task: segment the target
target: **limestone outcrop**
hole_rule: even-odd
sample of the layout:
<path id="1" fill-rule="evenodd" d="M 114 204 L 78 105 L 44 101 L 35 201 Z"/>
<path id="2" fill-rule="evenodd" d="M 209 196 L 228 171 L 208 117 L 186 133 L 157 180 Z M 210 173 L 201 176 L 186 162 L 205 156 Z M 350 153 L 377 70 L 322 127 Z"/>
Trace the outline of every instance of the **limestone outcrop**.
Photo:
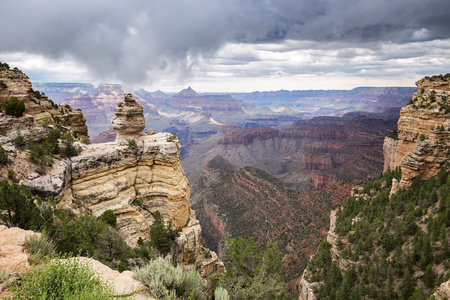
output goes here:
<path id="1" fill-rule="evenodd" d="M 120 102 L 118 107 L 114 108 L 114 114 L 117 116 L 112 119 L 112 128 L 116 131 L 117 135 L 116 140 L 125 140 L 129 138 L 137 136 L 140 132 L 144 130 L 145 126 L 145 120 L 143 112 L 143 107 L 134 100 L 132 95 L 129 92 L 128 94 L 124 94 L 123 98 L 124 102 Z"/>
<path id="2" fill-rule="evenodd" d="M 314 294 L 314 289 L 320 286 L 320 284 L 316 282 L 312 283 L 308 282 L 304 276 L 305 272 L 299 282 L 298 289 L 299 287 L 299 300 L 315 300 L 317 299 L 315 295 Z"/>
<path id="3" fill-rule="evenodd" d="M 450 104 L 448 99 L 450 96 L 450 76 L 440 76 L 426 77 L 416 82 L 418 89 L 410 103 L 401 109 L 400 116 L 398 123 L 398 141 L 391 138 L 386 138 L 383 149 L 385 159 L 384 170 L 393 169 L 400 166 L 402 170 L 402 178 L 400 182 L 400 186 L 407 187 L 411 185 L 413 179 L 418 176 L 425 180 L 433 176 L 444 167 L 450 156 Z"/>
<path id="4" fill-rule="evenodd" d="M 432 295 L 436 298 L 434 299 L 441 300 L 450 299 L 450 280 L 445 281 L 447 282 L 442 283 L 435 293 Z"/>
<path id="5" fill-rule="evenodd" d="M 41 234 L 28 230 L 24 230 L 16 227 L 10 228 L 0 224 L 0 270 L 5 270 L 10 273 L 13 272 L 17 272 L 25 270 L 29 266 L 28 261 L 28 254 L 24 251 L 25 237 L 31 235 L 39 235 Z"/>
<path id="6" fill-rule="evenodd" d="M 180 162 L 180 142 L 168 133 L 138 134 L 145 126 L 141 108 L 126 94 L 125 99 L 127 103 L 121 108 L 128 108 L 118 112 L 117 118 L 113 120 L 118 137 L 115 142 L 101 144 L 83 145 L 82 154 L 67 160 L 62 160 L 55 164 L 50 174 L 23 182 L 34 193 L 42 197 L 53 196 L 59 206 L 79 215 L 89 212 L 98 217 L 106 210 L 113 210 L 117 218 L 116 228 L 128 245 L 135 247 L 139 238 L 149 240 L 150 228 L 154 220 L 152 215 L 158 210 L 167 222 L 171 221 L 173 225 L 182 229 L 181 236 L 177 239 L 173 259 L 182 266 L 191 265 L 207 275 L 212 270 L 223 270 L 223 265 L 216 256 L 215 260 L 205 260 L 205 254 L 201 244 L 201 228 L 190 205 L 190 193 L 189 184 Z M 128 131 L 128 127 L 135 129 Z"/>

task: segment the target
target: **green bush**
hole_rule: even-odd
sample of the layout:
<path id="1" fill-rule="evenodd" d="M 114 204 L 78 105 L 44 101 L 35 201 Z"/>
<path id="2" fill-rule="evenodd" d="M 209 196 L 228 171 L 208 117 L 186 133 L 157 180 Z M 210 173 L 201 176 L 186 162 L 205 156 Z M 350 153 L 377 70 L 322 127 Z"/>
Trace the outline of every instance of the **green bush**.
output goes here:
<path id="1" fill-rule="evenodd" d="M 3 270 L 0 270 L 0 284 L 7 280 L 9 277 L 9 273 L 5 270 L 1 269 Z"/>
<path id="2" fill-rule="evenodd" d="M 241 237 L 236 239 L 232 238 L 225 238 L 223 248 L 223 258 L 226 268 L 226 272 L 219 282 L 219 286 L 223 287 L 229 292 L 232 299 L 285 299 L 283 271 L 281 267 L 282 259 L 282 253 L 277 251 L 272 243 L 268 244 L 263 252 L 259 250 L 253 238 L 245 239 Z"/>
<path id="3" fill-rule="evenodd" d="M 26 143 L 24 136 L 22 135 L 20 131 L 17 131 L 16 134 L 16 136 L 14 140 L 14 143 L 17 148 L 22 149 L 25 147 Z"/>
<path id="4" fill-rule="evenodd" d="M 169 226 L 165 226 L 163 217 L 158 210 L 153 214 L 154 220 L 153 224 L 150 227 L 151 231 L 150 235 L 151 239 L 151 245 L 157 249 L 162 254 L 167 254 L 170 250 L 173 243 L 179 235 L 180 229 L 173 229 L 170 221 L 168 225 Z"/>
<path id="5" fill-rule="evenodd" d="M 9 163 L 10 161 L 8 157 L 8 154 L 7 154 L 5 149 L 3 148 L 1 144 L 0 145 L 0 165 L 5 165 Z"/>
<path id="6" fill-rule="evenodd" d="M 29 140 L 28 149 L 28 157 L 31 162 L 37 164 L 41 166 L 51 166 L 53 162 L 52 158 L 48 155 L 52 148 L 48 143 L 49 142 L 43 142 L 43 143 L 39 145 L 35 145 L 30 141 Z"/>
<path id="7" fill-rule="evenodd" d="M 61 137 L 61 133 L 59 129 L 54 129 L 49 131 L 47 137 L 46 141 L 48 144 L 48 149 L 47 153 L 52 154 L 50 155 L 58 154 L 60 150 L 59 147 L 59 140 Z"/>
<path id="8" fill-rule="evenodd" d="M 137 144 L 136 140 L 132 139 L 127 139 L 128 147 L 128 149 L 134 151 L 135 149 L 136 151 L 138 147 Z"/>
<path id="9" fill-rule="evenodd" d="M 15 183 L 10 184 L 6 181 L 2 181 L 0 184 L 0 219 L 7 227 L 18 227 L 25 229 L 37 230 L 47 228 L 53 221 L 52 207 L 49 205 L 49 199 L 46 199 L 46 202 L 41 201 L 38 197 L 32 195 L 31 193 L 23 184 L 19 185 Z"/>
<path id="10" fill-rule="evenodd" d="M 63 138 L 63 143 L 64 147 L 61 150 L 61 154 L 62 154 L 67 157 L 77 156 L 81 151 L 81 148 L 79 147 L 74 146 L 74 138 L 70 134 L 66 134 Z"/>
<path id="11" fill-rule="evenodd" d="M 173 135 L 167 138 L 167 142 L 175 142 L 177 140 L 177 136 L 175 132 L 172 134 Z"/>
<path id="12" fill-rule="evenodd" d="M 388 137 L 394 139 L 394 140 L 398 140 L 399 139 L 398 136 L 398 129 L 394 129 L 391 133 L 388 134 Z"/>
<path id="13" fill-rule="evenodd" d="M 93 299 L 100 300 L 113 299 L 114 289 L 109 285 L 101 281 L 88 264 L 82 262 L 76 259 L 56 259 L 45 265 L 37 267 L 21 278 L 21 285 L 16 287 L 13 292 L 12 300 L 20 299 L 37 300 L 69 299 L 72 300 L 89 300 Z"/>
<path id="14" fill-rule="evenodd" d="M 112 210 L 106 210 L 106 211 L 102 213 L 102 215 L 98 218 L 102 221 L 108 224 L 113 227 L 115 227 L 117 222 L 117 218 Z"/>
<path id="15" fill-rule="evenodd" d="M 81 143 L 86 144 L 90 144 L 90 141 L 88 137 L 83 135 L 80 135 L 79 139 Z"/>
<path id="16" fill-rule="evenodd" d="M 3 104 L 2 108 L 6 114 L 16 117 L 18 117 L 22 116 L 25 110 L 25 106 L 22 100 L 21 102 L 17 97 L 11 97 Z"/>
<path id="17" fill-rule="evenodd" d="M 114 269 L 118 269 L 120 264 L 122 270 L 128 268 L 127 262 L 128 256 L 128 248 L 126 244 L 118 233 L 104 222 L 92 216 L 85 215 L 73 220 L 70 216 L 63 217 L 61 222 L 57 226 L 53 226 L 46 231 L 51 238 L 55 241 L 57 251 L 63 253 L 71 253 L 75 255 L 88 256 L 98 260 Z"/>
<path id="18" fill-rule="evenodd" d="M 152 260 L 144 267 L 133 270 L 133 278 L 134 278 L 140 281 L 149 288 L 152 295 L 156 297 L 162 297 L 172 299 L 177 299 L 177 297 L 183 297 L 183 299 L 202 299 L 203 297 L 202 293 L 203 287 L 202 280 L 196 271 L 184 271 L 179 267 L 175 267 L 168 261 L 161 257 L 155 258 L 157 259 Z"/>

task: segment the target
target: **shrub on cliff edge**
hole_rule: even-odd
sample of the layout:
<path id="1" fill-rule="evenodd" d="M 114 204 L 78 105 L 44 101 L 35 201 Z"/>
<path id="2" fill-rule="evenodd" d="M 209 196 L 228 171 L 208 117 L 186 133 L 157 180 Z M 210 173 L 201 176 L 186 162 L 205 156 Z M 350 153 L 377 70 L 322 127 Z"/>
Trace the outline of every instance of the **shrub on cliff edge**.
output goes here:
<path id="1" fill-rule="evenodd" d="M 17 97 L 9 97 L 3 105 L 2 108 L 6 114 L 13 116 L 18 118 L 18 117 L 22 116 L 25 110 L 25 106 L 22 100 L 21 102 Z"/>
<path id="2" fill-rule="evenodd" d="M 37 230 L 46 228 L 52 223 L 53 219 L 52 208 L 37 197 L 32 195 L 31 193 L 23 184 L 19 185 L 15 183 L 10 184 L 6 181 L 0 181 L 0 219 L 6 226 L 11 227 L 15 226 L 27 230 Z"/>

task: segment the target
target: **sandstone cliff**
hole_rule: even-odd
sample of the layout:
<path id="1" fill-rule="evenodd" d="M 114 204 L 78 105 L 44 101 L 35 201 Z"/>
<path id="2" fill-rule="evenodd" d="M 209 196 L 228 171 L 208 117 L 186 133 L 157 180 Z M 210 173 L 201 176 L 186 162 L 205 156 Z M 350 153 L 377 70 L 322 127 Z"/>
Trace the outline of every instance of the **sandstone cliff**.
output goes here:
<path id="1" fill-rule="evenodd" d="M 403 174 L 400 185 L 404 187 L 410 186 L 413 179 L 418 176 L 422 179 L 427 179 L 437 174 L 438 171 L 443 168 L 450 155 L 450 146 L 448 143 L 450 140 L 450 103 L 448 99 L 450 95 L 450 74 L 443 76 L 426 77 L 416 82 L 418 88 L 418 92 L 414 93 L 413 98 L 410 103 L 401 109 L 400 116 L 398 123 L 398 141 L 391 138 L 385 138 L 384 151 L 385 160 L 384 171 L 400 166 Z"/>
<path id="2" fill-rule="evenodd" d="M 153 218 L 152 214 L 158 210 L 165 220 L 182 229 L 181 235 L 177 240 L 175 259 L 181 265 L 195 264 L 198 269 L 206 275 L 213 271 L 223 270 L 223 266 L 213 254 L 213 259 L 205 260 L 201 243 L 201 227 L 190 207 L 190 195 L 189 184 L 180 163 L 179 141 L 166 132 L 151 135 L 138 133 L 144 128 L 142 109 L 131 97 L 127 102 L 132 102 L 131 108 L 132 112 L 124 117 L 122 109 L 114 120 L 120 124 L 118 131 L 123 134 L 115 142 L 83 146 L 82 154 L 68 160 L 64 160 L 55 165 L 51 174 L 24 182 L 34 193 L 43 196 L 53 196 L 60 207 L 66 208 L 79 215 L 89 211 L 97 217 L 107 210 L 113 210 L 117 218 L 116 229 L 130 246 L 136 246 L 139 238 L 148 239 Z M 123 133 L 122 128 L 134 128 Z"/>

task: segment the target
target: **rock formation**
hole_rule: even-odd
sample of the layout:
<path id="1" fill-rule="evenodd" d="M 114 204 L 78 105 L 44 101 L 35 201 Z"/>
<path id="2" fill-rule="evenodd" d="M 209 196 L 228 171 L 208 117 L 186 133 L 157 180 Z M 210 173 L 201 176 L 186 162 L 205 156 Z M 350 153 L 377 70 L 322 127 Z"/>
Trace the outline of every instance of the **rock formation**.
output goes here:
<path id="1" fill-rule="evenodd" d="M 117 117 L 113 119 L 113 125 L 117 133 L 116 142 L 83 146 L 82 154 L 54 165 L 53 174 L 24 182 L 33 192 L 42 196 L 53 196 L 60 207 L 66 208 L 79 215 L 89 211 L 97 217 L 107 210 L 113 210 L 117 218 L 116 229 L 130 246 L 136 246 L 139 237 L 148 240 L 154 212 L 159 211 L 165 220 L 182 229 L 181 235 L 177 240 L 175 259 L 181 265 L 195 264 L 206 276 L 209 271 L 223 270 L 223 264 L 216 260 L 205 260 L 201 242 L 201 228 L 190 205 L 190 193 L 189 184 L 180 163 L 179 142 L 169 133 L 147 134 L 138 134 L 145 126 L 141 107 L 128 95 L 124 95 L 125 104 L 116 111 Z M 128 141 L 134 140 L 135 144 Z"/>
<path id="2" fill-rule="evenodd" d="M 116 141 L 125 140 L 128 138 L 136 138 L 140 132 L 144 130 L 145 126 L 145 119 L 143 113 L 143 107 L 136 102 L 130 93 L 124 94 L 123 98 L 124 102 L 120 102 L 118 106 L 114 110 L 114 114 L 117 116 L 112 119 L 112 127 L 117 132 Z"/>
<path id="3" fill-rule="evenodd" d="M 55 104 L 44 95 L 38 92 L 33 91 L 31 82 L 29 81 L 29 77 L 18 70 L 11 70 L 7 67 L 2 65 L 0 68 L 0 106 L 10 97 L 16 97 L 25 103 L 25 114 L 31 115 L 35 124 L 45 124 L 56 125 L 57 122 L 60 123 L 74 134 L 88 136 L 88 130 L 82 112 L 73 109 L 69 107 L 60 106 Z M 3 127 L 0 123 L 0 128 L 11 129 L 8 127 Z M 31 138 L 35 134 L 30 134 Z"/>
<path id="4" fill-rule="evenodd" d="M 425 180 L 435 175 L 439 170 L 443 168 L 450 155 L 450 147 L 449 143 L 450 139 L 450 104 L 448 99 L 450 96 L 450 76 L 448 74 L 444 76 L 439 76 L 427 77 L 416 82 L 418 89 L 410 103 L 401 109 L 400 116 L 398 123 L 398 141 L 391 138 L 385 138 L 384 149 L 384 153 L 385 161 L 384 170 L 393 169 L 400 166 L 402 170 L 402 178 L 400 182 L 400 186 L 407 187 L 411 185 L 412 180 L 418 176 Z"/>
<path id="5" fill-rule="evenodd" d="M 442 283 L 435 293 L 432 295 L 436 298 L 434 299 L 441 300 L 450 299 L 450 280 L 445 281 L 447 282 Z"/>

